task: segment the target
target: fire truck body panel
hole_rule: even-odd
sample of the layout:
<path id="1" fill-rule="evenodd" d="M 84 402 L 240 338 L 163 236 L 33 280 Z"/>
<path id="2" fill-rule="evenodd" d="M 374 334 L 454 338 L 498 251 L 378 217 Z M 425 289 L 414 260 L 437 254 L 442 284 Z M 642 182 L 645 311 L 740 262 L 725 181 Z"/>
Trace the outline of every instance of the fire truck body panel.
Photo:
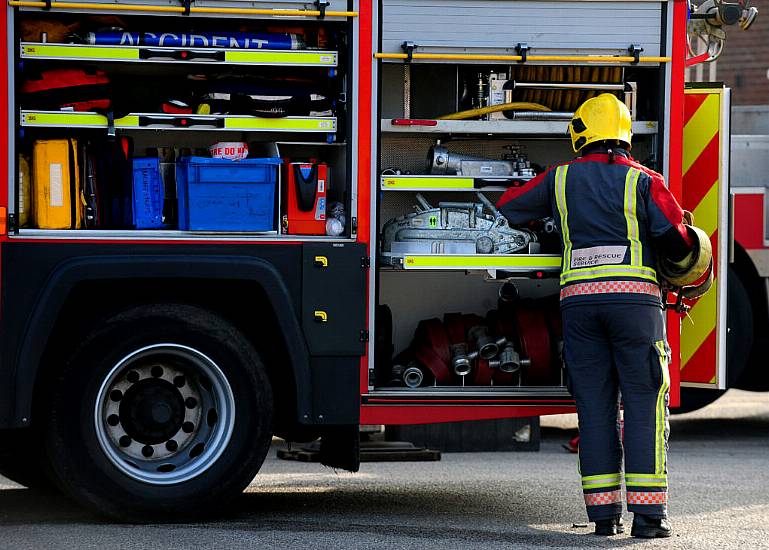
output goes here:
<path id="1" fill-rule="evenodd" d="M 57 461 L 59 482 L 83 502 L 120 518 L 135 519 L 168 507 L 168 486 L 188 495 L 180 514 L 210 488 L 232 495 L 257 472 L 273 433 L 295 442 L 320 438 L 324 464 L 357 470 L 360 424 L 398 425 L 535 416 L 574 411 L 560 357 L 557 298 L 560 255 L 545 220 L 530 228 L 508 228 L 486 203 L 533 172 L 573 157 L 565 132 L 570 114 L 581 100 L 604 89 L 619 94 L 633 108 L 634 154 L 660 171 L 677 197 L 683 198 L 684 96 L 687 3 L 680 0 L 589 1 L 585 2 L 449 0 L 359 2 L 240 2 L 198 1 L 187 8 L 136 0 L 129 4 L 98 1 L 86 9 L 51 9 L 63 22 L 126 10 L 130 23 L 185 25 L 187 16 L 203 26 L 278 28 L 318 42 L 306 50 L 244 59 L 219 52 L 120 46 L 108 55 L 133 57 L 123 63 L 84 43 L 43 55 L 44 36 L 20 48 L 21 22 L 49 15 L 41 6 L 17 6 L 13 0 L 0 17 L 8 38 L 0 50 L 9 85 L 0 92 L 0 120 L 10 129 L 0 142 L 0 217 L 6 228 L 0 232 L 0 427 L 15 437 L 46 431 L 46 452 Z M 342 204 L 346 218 L 341 236 L 292 235 L 279 171 L 273 230 L 261 233 L 117 229 L 44 229 L 21 226 L 21 154 L 29 154 L 37 140 L 75 136 L 82 141 L 105 138 L 110 119 L 84 113 L 27 109 L 19 90 L 32 69 L 57 67 L 64 62 L 104 68 L 111 77 L 160 78 L 163 71 L 186 77 L 190 63 L 207 78 L 220 67 L 244 77 L 259 75 L 324 84 L 334 95 L 332 114 L 266 117 L 228 113 L 135 113 L 119 120 L 117 136 L 130 136 L 138 149 L 180 149 L 177 158 L 226 138 L 245 141 L 266 155 L 326 163 L 331 173 L 329 195 Z M 456 121 L 439 118 L 454 112 L 493 106 L 491 86 L 504 81 L 503 102 L 551 105 L 527 113 L 489 113 Z M 668 337 L 671 348 L 671 405 L 678 404 L 681 315 L 668 311 Z M 438 150 L 464 160 L 476 173 L 438 173 L 424 166 L 427 151 L 435 164 Z M 30 475 L 0 443 L 0 473 Z M 726 270 L 722 270 L 716 333 L 725 334 Z M 763 194 L 751 191 L 735 198 L 737 212 L 754 209 Z M 396 238 L 385 230 L 400 219 L 418 219 Z M 492 170 L 525 165 L 519 176 L 492 177 Z M 725 203 L 721 201 L 719 244 L 726 249 Z M 748 255 L 758 258 L 768 246 L 750 241 Z M 43 443 L 38 439 L 17 456 L 27 460 Z M 439 228 L 454 231 L 455 240 L 435 236 Z M 90 460 L 94 465 L 92 477 L 77 466 Z M 68 403 L 65 389 L 85 403 Z M 707 366 L 715 372 L 721 363 L 714 358 Z M 407 369 L 420 381 L 407 384 Z M 187 55 L 203 55 L 197 65 Z"/>

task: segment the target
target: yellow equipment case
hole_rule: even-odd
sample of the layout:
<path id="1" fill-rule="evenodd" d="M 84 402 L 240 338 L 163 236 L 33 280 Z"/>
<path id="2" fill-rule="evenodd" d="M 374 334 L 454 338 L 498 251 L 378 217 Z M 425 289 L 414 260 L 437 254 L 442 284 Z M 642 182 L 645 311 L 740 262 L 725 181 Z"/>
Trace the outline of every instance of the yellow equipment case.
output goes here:
<path id="1" fill-rule="evenodd" d="M 77 153 L 77 141 L 73 139 L 56 139 L 52 140 L 39 140 L 34 143 L 33 150 L 32 183 L 32 225 L 37 228 L 46 229 L 76 229 L 81 227 L 83 214 Z"/>

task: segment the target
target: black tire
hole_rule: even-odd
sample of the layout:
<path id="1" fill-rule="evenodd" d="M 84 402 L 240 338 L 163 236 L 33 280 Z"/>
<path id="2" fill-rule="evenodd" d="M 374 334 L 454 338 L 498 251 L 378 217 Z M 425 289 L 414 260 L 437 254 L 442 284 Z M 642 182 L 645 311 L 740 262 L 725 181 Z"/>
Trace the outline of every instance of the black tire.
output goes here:
<path id="1" fill-rule="evenodd" d="M 753 344 L 754 334 L 753 311 L 749 295 L 743 283 L 735 269 L 730 266 L 728 270 L 727 295 L 727 387 L 734 387 L 745 370 L 750 352 Z M 681 387 L 681 407 L 673 412 L 680 413 L 690 412 L 704 407 L 714 402 L 724 394 L 726 390 Z M 715 293 L 715 288 L 710 291 Z"/>
<path id="2" fill-rule="evenodd" d="M 45 457 L 42 438 L 40 434 L 29 429 L 0 430 L 0 475 L 28 488 L 46 492 L 51 492 L 55 490 L 55 485 L 47 474 L 48 468 Z"/>
<path id="3" fill-rule="evenodd" d="M 195 307 L 176 304 L 160 304 L 133 308 L 106 320 L 98 330 L 89 335 L 67 363 L 54 387 L 46 430 L 46 447 L 55 480 L 64 492 L 94 511 L 123 521 L 156 522 L 188 520 L 222 510 L 223 503 L 242 492 L 256 475 L 268 452 L 272 434 L 272 394 L 267 375 L 258 355 L 249 342 L 233 325 L 211 312 Z M 180 366 L 169 367 L 164 345 L 203 354 L 213 362 L 231 390 L 229 423 L 214 413 L 212 421 L 201 415 L 193 435 L 204 430 L 231 434 L 216 441 L 221 454 L 208 456 L 208 449 L 202 445 L 197 453 L 180 443 L 172 457 L 203 469 L 190 478 L 167 484 L 134 477 L 148 474 L 129 460 L 116 460 L 128 451 L 110 443 L 104 431 L 117 429 L 102 418 L 105 391 L 111 398 L 110 379 L 128 385 L 132 372 L 143 368 L 132 362 L 124 372 L 119 367 L 138 350 L 150 350 L 134 355 L 149 365 L 160 365 L 168 370 L 186 367 L 186 386 L 211 392 L 211 382 L 195 364 L 173 358 Z M 154 416 L 159 401 L 154 397 L 131 398 L 125 416 L 122 406 L 129 401 L 129 387 L 120 403 L 119 429 L 133 421 L 132 435 L 136 433 L 137 417 L 146 420 L 145 411 Z M 173 391 L 172 385 L 154 378 L 154 373 L 134 385 L 164 383 Z M 160 465 L 156 474 L 167 482 L 173 474 L 162 474 Z M 134 436 L 135 443 L 143 445 L 144 435 Z M 186 415 L 189 404 L 179 410 Z M 180 428 L 175 435 L 184 437 Z M 215 391 L 222 384 L 215 382 Z"/>

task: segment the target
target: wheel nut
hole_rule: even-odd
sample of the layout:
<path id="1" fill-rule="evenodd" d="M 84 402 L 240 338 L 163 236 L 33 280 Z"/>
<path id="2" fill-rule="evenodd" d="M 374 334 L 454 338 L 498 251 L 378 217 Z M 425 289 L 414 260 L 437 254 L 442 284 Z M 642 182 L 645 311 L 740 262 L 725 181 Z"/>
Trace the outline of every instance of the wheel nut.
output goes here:
<path id="1" fill-rule="evenodd" d="M 131 384 L 135 383 L 139 381 L 140 377 L 139 373 L 135 371 L 129 371 L 126 376 L 126 378 Z"/>
<path id="2" fill-rule="evenodd" d="M 148 445 L 145 445 L 142 449 L 142 455 L 148 458 L 152 456 L 154 454 L 154 450 L 152 446 Z"/>
<path id="3" fill-rule="evenodd" d="M 170 452 L 175 452 L 178 448 L 178 444 L 174 439 L 167 441 L 165 444 L 166 449 Z"/>
<path id="4" fill-rule="evenodd" d="M 164 371 L 162 367 L 158 365 L 152 367 L 151 371 L 151 375 L 156 378 L 159 378 L 163 376 Z"/>
<path id="5" fill-rule="evenodd" d="M 188 421 L 184 422 L 182 426 L 182 430 L 186 433 L 191 433 L 194 431 L 195 427 L 193 423 Z"/>
<path id="6" fill-rule="evenodd" d="M 186 380 L 184 376 L 180 375 L 179 375 L 175 377 L 174 376 L 173 382 L 176 387 L 181 388 L 186 384 Z"/>
<path id="7" fill-rule="evenodd" d="M 190 409 L 194 409 L 197 405 L 198 404 L 197 400 L 193 397 L 188 397 L 185 401 L 185 406 Z"/>
<path id="8" fill-rule="evenodd" d="M 107 423 L 111 426 L 117 426 L 120 422 L 119 416 L 115 414 L 111 414 L 107 419 Z"/>
<path id="9" fill-rule="evenodd" d="M 120 436 L 119 443 L 121 447 L 128 447 L 132 444 L 132 440 L 129 436 L 125 435 L 121 437 Z"/>
<path id="10" fill-rule="evenodd" d="M 120 401 L 123 397 L 123 393 L 119 390 L 115 389 L 110 392 L 110 399 L 115 402 Z"/>

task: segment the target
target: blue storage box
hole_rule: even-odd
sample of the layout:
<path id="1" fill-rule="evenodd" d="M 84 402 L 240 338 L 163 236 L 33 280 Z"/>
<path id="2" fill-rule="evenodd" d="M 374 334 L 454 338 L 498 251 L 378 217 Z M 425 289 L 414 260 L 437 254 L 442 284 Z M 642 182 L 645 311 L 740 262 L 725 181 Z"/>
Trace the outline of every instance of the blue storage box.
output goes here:
<path id="1" fill-rule="evenodd" d="M 182 157 L 177 163 L 177 191 L 179 207 L 179 230 L 219 231 L 275 231 L 275 195 L 281 158 L 257 158 L 238 161 L 200 157 Z"/>
<path id="2" fill-rule="evenodd" d="M 133 158 L 133 225 L 138 229 L 154 229 L 163 227 L 163 212 L 164 192 L 160 169 L 159 158 Z"/>

